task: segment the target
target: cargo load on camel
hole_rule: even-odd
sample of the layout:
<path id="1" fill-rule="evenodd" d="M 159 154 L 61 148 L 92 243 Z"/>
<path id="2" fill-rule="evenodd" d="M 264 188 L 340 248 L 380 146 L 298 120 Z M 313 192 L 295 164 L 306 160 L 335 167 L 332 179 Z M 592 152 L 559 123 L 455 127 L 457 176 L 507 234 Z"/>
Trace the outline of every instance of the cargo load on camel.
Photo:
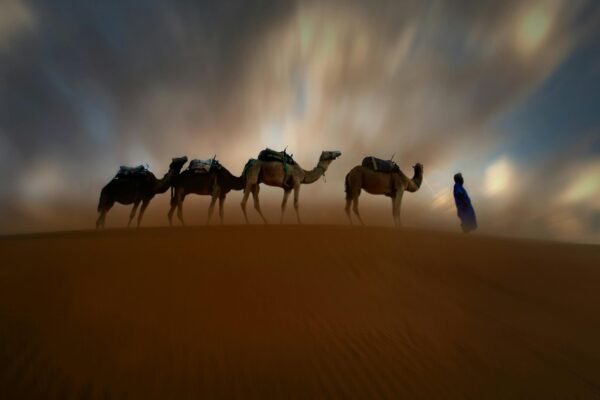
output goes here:
<path id="1" fill-rule="evenodd" d="M 377 158 L 372 156 L 367 156 L 362 161 L 362 166 L 373 170 L 377 172 L 383 172 L 387 173 L 398 172 L 400 171 L 399 167 L 394 161 L 390 160 L 385 160 Z"/>
<path id="2" fill-rule="evenodd" d="M 221 169 L 221 165 L 216 158 L 206 160 L 196 159 L 191 160 L 187 169 L 196 173 L 207 173 Z"/>
<path id="3" fill-rule="evenodd" d="M 131 177 L 138 176 L 143 176 L 148 175 L 149 171 L 147 167 L 143 165 L 140 165 L 135 167 L 125 166 L 120 166 L 120 167 L 115 177 L 115 179 Z"/>
<path id="4" fill-rule="evenodd" d="M 272 161 L 281 162 L 285 164 L 292 165 L 297 164 L 293 159 L 292 155 L 286 153 L 286 150 L 280 152 L 267 148 L 261 151 L 258 156 L 258 159 L 262 161 Z"/>

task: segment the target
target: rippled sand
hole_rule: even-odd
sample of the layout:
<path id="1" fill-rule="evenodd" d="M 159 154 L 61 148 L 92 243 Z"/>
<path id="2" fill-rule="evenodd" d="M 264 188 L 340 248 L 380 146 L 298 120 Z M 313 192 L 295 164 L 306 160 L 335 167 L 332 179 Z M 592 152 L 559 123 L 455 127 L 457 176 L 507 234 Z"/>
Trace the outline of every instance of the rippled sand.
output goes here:
<path id="1" fill-rule="evenodd" d="M 508 240 L 410 230 L 324 226 L 229 226 L 212 228 L 115 230 L 6 237 L 0 238 L 0 399 L 46 399 L 331 398 L 416 399 L 483 398 L 600 398 L 600 247 Z"/>

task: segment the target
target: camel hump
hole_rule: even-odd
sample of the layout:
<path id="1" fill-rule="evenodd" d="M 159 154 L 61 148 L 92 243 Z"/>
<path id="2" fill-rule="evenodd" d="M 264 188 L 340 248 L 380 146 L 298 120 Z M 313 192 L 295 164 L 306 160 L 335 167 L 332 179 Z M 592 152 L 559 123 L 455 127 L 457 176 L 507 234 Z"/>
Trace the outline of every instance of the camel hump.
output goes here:
<path id="1" fill-rule="evenodd" d="M 255 163 L 257 160 L 252 158 L 248 160 L 243 169 L 242 176 L 245 176 Z"/>
<path id="2" fill-rule="evenodd" d="M 195 173 L 206 173 L 218 170 L 222 167 L 218 160 L 214 159 L 208 159 L 204 160 L 200 159 L 192 159 L 188 166 L 188 170 L 189 170 Z"/>
<path id="3" fill-rule="evenodd" d="M 140 165 L 135 167 L 127 166 L 120 166 L 115 178 L 123 178 L 135 176 L 144 176 L 148 174 L 149 170 L 144 165 Z"/>
<path id="4" fill-rule="evenodd" d="M 366 156 L 362 161 L 362 166 L 370 169 L 377 172 L 384 172 L 388 173 L 395 172 L 399 172 L 399 167 L 394 161 L 390 160 L 385 160 L 371 156 Z"/>
<path id="5" fill-rule="evenodd" d="M 258 159 L 262 161 L 273 161 L 280 162 L 286 164 L 292 165 L 296 164 L 291 154 L 287 154 L 285 150 L 281 152 L 273 150 L 269 148 L 267 148 L 259 152 Z"/>

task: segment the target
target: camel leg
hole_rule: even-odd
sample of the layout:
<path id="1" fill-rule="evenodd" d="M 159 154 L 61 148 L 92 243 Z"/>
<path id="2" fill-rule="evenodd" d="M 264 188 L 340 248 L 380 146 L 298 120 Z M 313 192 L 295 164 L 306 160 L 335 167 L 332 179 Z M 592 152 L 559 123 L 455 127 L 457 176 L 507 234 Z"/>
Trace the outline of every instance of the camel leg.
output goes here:
<path id="1" fill-rule="evenodd" d="M 403 191 L 398 191 L 393 198 L 393 214 L 395 227 L 397 228 L 401 227 L 401 219 L 400 212 L 402 199 L 403 195 Z"/>
<path id="2" fill-rule="evenodd" d="M 103 209 L 102 211 L 100 211 L 98 218 L 96 222 L 96 229 L 100 229 L 102 226 L 102 221 L 104 220 L 106 213 Z"/>
<path id="3" fill-rule="evenodd" d="M 144 200 L 143 200 L 139 213 L 137 223 L 137 227 L 139 228 L 145 211 L 150 202 L 150 199 L 146 199 Z"/>
<path id="4" fill-rule="evenodd" d="M 282 224 L 284 219 L 285 210 L 289 195 L 290 195 L 291 191 L 289 190 L 284 190 L 284 195 L 281 207 L 281 211 L 280 224 Z"/>
<path id="5" fill-rule="evenodd" d="M 183 217 L 183 206 L 184 196 L 180 196 L 177 200 L 177 216 L 183 226 L 185 226 L 185 223 Z"/>
<path id="6" fill-rule="evenodd" d="M 261 217 L 264 223 L 265 224 L 269 224 L 268 223 L 261 210 L 260 206 L 259 197 L 259 193 L 260 189 L 259 185 L 255 185 L 252 192 L 253 197 L 254 207 Z"/>
<path id="7" fill-rule="evenodd" d="M 114 204 L 114 201 L 109 200 L 109 197 L 106 192 L 105 188 L 101 190 L 98 206 L 98 210 L 99 214 L 96 223 L 96 229 L 104 228 L 105 221 L 106 215 L 111 208 Z"/>
<path id="8" fill-rule="evenodd" d="M 349 220 L 350 224 L 353 225 L 353 222 L 351 216 L 351 210 L 352 198 L 347 198 L 346 201 L 345 211 Z"/>
<path id="9" fill-rule="evenodd" d="M 173 226 L 172 219 L 174 213 L 176 208 L 178 211 L 178 215 L 177 213 L 178 218 L 181 222 L 183 225 L 182 208 L 182 204 L 184 197 L 185 199 L 185 194 L 181 192 L 176 191 L 175 196 L 171 201 L 170 208 L 168 213 L 168 217 L 170 226 Z"/>
<path id="10" fill-rule="evenodd" d="M 104 209 L 100 211 L 100 214 L 96 222 L 96 229 L 104 228 L 105 220 L 106 215 L 108 211 L 107 209 Z"/>
<path id="11" fill-rule="evenodd" d="M 173 226 L 173 215 L 175 212 L 176 207 L 177 209 L 177 203 L 173 204 L 171 204 L 171 208 L 169 210 L 169 214 L 167 215 L 169 219 L 169 226 Z"/>
<path id="12" fill-rule="evenodd" d="M 172 226 L 173 226 L 172 219 L 174 213 L 177 206 L 178 200 L 178 194 L 176 191 L 175 196 L 175 197 L 171 199 L 170 208 L 168 214 L 169 225 Z"/>
<path id="13" fill-rule="evenodd" d="M 393 218 L 394 222 L 394 226 L 397 227 L 397 223 L 398 223 L 397 219 L 396 208 L 396 197 L 395 195 L 391 197 L 392 213 Z"/>
<path id="14" fill-rule="evenodd" d="M 215 204 L 217 200 L 217 197 L 214 193 L 211 198 L 211 202 L 209 206 L 208 213 L 208 215 L 206 225 L 209 225 L 214 211 Z"/>
<path id="15" fill-rule="evenodd" d="M 294 188 L 294 208 L 296 213 L 298 225 L 302 223 L 300 218 L 299 211 L 299 198 L 300 184 L 297 184 Z"/>
<path id="16" fill-rule="evenodd" d="M 358 206 L 359 201 L 359 197 L 357 196 L 353 198 L 353 210 L 357 217 L 361 225 L 365 225 L 359 213 Z"/>
<path id="17" fill-rule="evenodd" d="M 224 204 L 226 196 L 226 195 L 223 194 L 219 196 L 219 212 L 220 224 L 223 225 L 224 223 Z"/>
<path id="18" fill-rule="evenodd" d="M 173 225 L 172 221 L 172 217 L 174 213 L 176 206 L 176 204 L 171 204 L 170 207 L 168 214 L 169 225 L 172 227 Z"/>
<path id="19" fill-rule="evenodd" d="M 139 200 L 135 202 L 133 207 L 130 213 L 127 227 L 129 228 L 131 224 L 131 223 L 135 216 L 138 208 L 140 204 L 140 202 Z"/>
<path id="20" fill-rule="evenodd" d="M 111 208 L 113 207 L 114 203 L 114 201 L 110 201 L 112 202 L 105 203 L 100 212 L 100 214 L 96 222 L 96 229 L 103 228 L 105 227 L 105 221 L 106 215 Z"/>
<path id="21" fill-rule="evenodd" d="M 245 220 L 246 224 L 249 224 L 249 220 L 248 219 L 246 210 L 246 206 L 251 189 L 250 190 L 247 186 L 244 191 L 243 200 L 242 198 L 241 206 Z"/>

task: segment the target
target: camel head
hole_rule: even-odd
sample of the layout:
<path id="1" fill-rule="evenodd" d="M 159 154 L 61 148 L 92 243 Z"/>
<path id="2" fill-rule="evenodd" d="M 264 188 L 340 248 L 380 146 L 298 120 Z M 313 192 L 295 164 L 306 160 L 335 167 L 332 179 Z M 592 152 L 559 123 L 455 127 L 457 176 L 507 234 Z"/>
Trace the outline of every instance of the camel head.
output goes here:
<path id="1" fill-rule="evenodd" d="M 423 173 L 423 164 L 419 163 L 418 163 L 414 165 L 413 168 L 415 172 L 415 174 L 422 175 Z"/>
<path id="2" fill-rule="evenodd" d="M 409 191 L 413 192 L 419 189 L 423 180 L 423 165 L 420 163 L 418 163 L 413 166 L 414 171 L 414 175 L 412 179 L 410 180 L 411 184 L 408 189 Z"/>
<path id="3" fill-rule="evenodd" d="M 319 161 L 332 161 L 336 159 L 341 156 L 342 153 L 339 151 L 323 151 L 321 154 Z"/>
<path id="4" fill-rule="evenodd" d="M 172 161 L 169 167 L 169 169 L 174 171 L 178 174 L 183 167 L 183 166 L 188 160 L 187 156 L 184 156 L 180 157 L 172 158 Z"/>

